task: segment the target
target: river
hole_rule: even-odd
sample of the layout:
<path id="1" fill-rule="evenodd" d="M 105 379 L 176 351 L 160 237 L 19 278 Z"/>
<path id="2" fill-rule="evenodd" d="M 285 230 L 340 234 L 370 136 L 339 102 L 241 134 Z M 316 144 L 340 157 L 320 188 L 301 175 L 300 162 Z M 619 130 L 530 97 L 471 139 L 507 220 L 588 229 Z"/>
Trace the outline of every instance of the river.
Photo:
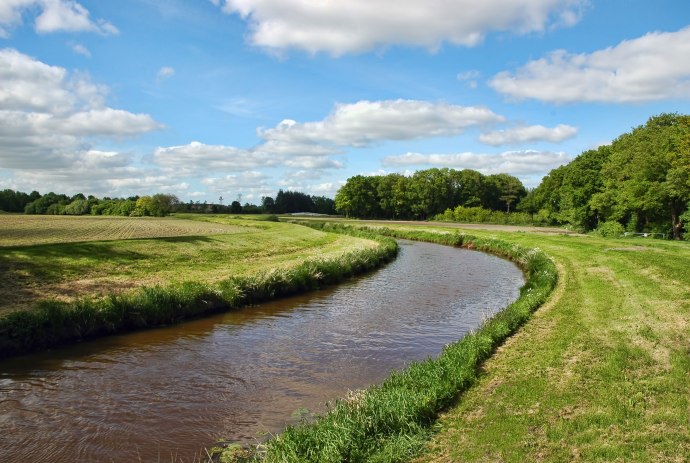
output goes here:
<path id="1" fill-rule="evenodd" d="M 203 449 L 221 438 L 242 443 L 259 442 L 307 413 L 324 411 L 326 402 L 382 380 L 394 369 L 439 353 L 444 345 L 458 339 L 516 298 L 525 277 L 514 264 L 484 253 L 426 243 L 401 242 L 400 257 L 382 269 L 332 288 L 169 327 L 107 338 L 62 349 L 0 362 L 0 461 L 62 462 L 193 462 L 206 454 Z"/>

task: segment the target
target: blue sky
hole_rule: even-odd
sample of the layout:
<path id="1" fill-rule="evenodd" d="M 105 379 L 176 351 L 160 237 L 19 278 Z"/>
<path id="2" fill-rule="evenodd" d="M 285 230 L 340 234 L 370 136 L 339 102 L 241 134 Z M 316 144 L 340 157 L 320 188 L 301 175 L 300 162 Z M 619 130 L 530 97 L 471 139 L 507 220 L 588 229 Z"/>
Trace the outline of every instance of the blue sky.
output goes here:
<path id="1" fill-rule="evenodd" d="M 162 192 L 175 194 L 181 199 L 214 202 L 219 198 L 259 203 L 262 196 L 274 196 L 280 187 L 332 197 L 346 179 L 357 174 L 407 173 L 430 167 L 472 168 L 487 174 L 503 172 L 517 176 L 529 187 L 535 187 L 546 173 L 588 149 L 604 144 L 661 112 L 690 113 L 690 2 L 683 0 L 430 0 L 409 3 L 392 0 L 118 0 L 2 0 L 0 7 L 0 188 L 121 196 Z"/>

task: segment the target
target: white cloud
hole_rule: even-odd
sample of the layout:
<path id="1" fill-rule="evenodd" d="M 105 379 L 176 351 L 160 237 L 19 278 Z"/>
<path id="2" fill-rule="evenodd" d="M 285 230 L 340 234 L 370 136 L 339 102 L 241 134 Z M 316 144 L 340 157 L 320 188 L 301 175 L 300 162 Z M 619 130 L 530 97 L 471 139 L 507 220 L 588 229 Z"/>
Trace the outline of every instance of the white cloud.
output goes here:
<path id="1" fill-rule="evenodd" d="M 80 44 L 73 44 L 72 46 L 72 50 L 76 53 L 86 57 L 89 58 L 91 57 L 91 52 L 84 46 Z"/>
<path id="2" fill-rule="evenodd" d="M 62 168 L 84 165 L 98 152 L 92 145 L 94 138 L 106 137 L 115 139 L 138 135 L 162 127 L 147 114 L 134 114 L 127 111 L 104 106 L 108 87 L 94 84 L 83 74 L 70 75 L 64 68 L 48 65 L 12 49 L 1 49 L 0 54 L 0 80 L 3 84 L 0 88 L 0 160 L 0 167 L 18 169 L 35 169 Z"/>
<path id="3" fill-rule="evenodd" d="M 155 192 L 171 192 L 179 195 L 188 188 L 187 184 L 171 176 L 167 176 L 150 169 L 132 166 L 132 156 L 126 153 L 94 150 L 89 150 L 69 154 L 72 162 L 40 169 L 23 169 L 14 171 L 14 179 L 22 191 L 38 190 L 44 193 L 48 190 L 69 194 L 80 193 L 114 196 L 130 196 L 136 194 L 149 194 Z"/>
<path id="4" fill-rule="evenodd" d="M 269 167 L 278 165 L 277 161 L 266 155 L 259 153 L 254 153 L 250 150 L 221 145 L 209 145 L 196 141 L 186 145 L 157 148 L 154 153 L 154 161 L 168 172 L 175 172 L 190 175 L 199 175 L 207 171 L 222 172 L 236 172 L 254 169 L 260 167 Z"/>
<path id="5" fill-rule="evenodd" d="M 271 178 L 263 173 L 256 171 L 247 171 L 239 174 L 231 175 L 227 175 L 223 177 L 211 177 L 203 179 L 202 183 L 208 186 L 212 187 L 216 190 L 221 191 L 228 188 L 247 187 L 253 187 L 264 182 Z"/>
<path id="6" fill-rule="evenodd" d="M 234 172 L 265 167 L 285 166 L 299 170 L 323 170 L 344 168 L 344 163 L 330 156 L 341 154 L 345 147 L 364 147 L 390 140 L 406 140 L 446 135 L 456 135 L 473 126 L 485 126 L 505 119 L 486 108 L 457 106 L 448 104 L 409 100 L 374 101 L 362 101 L 352 104 L 339 104 L 331 114 L 321 121 L 301 123 L 291 120 L 284 120 L 273 128 L 256 130 L 262 142 L 251 148 L 243 148 L 221 145 L 209 145 L 196 141 L 187 145 L 158 148 L 154 154 L 154 161 L 169 172 L 187 172 L 191 175 L 197 175 L 208 169 L 221 172 Z"/>
<path id="7" fill-rule="evenodd" d="M 501 72 L 491 80 L 490 85 L 497 91 L 516 99 L 535 99 L 554 103 L 597 102 L 626 103 L 665 100 L 679 98 L 690 98 L 690 60 L 684 58 L 690 55 L 690 26 L 675 32 L 654 32 L 590 54 L 572 54 L 562 50 L 555 51 L 543 58 L 529 62 L 514 72 Z"/>
<path id="8" fill-rule="evenodd" d="M 273 50 L 299 49 L 312 53 L 324 51 L 336 55 L 361 52 L 390 45 L 413 45 L 435 50 L 445 42 L 457 45 L 473 46 L 481 42 L 486 34 L 495 31 L 508 31 L 519 34 L 544 31 L 557 25 L 571 25 L 578 20 L 587 0 L 474 0 L 434 0 L 401 2 L 397 0 L 357 0 L 316 2 L 312 0 L 223 0 L 222 7 L 226 13 L 239 15 L 250 23 L 251 41 L 254 45 Z"/>
<path id="9" fill-rule="evenodd" d="M 365 146 L 385 140 L 407 140 L 439 136 L 448 136 L 461 134 L 469 127 L 486 125 L 504 121 L 504 118 L 483 107 L 469 107 L 415 100 L 385 100 L 383 101 L 362 101 L 352 104 L 339 104 L 326 119 L 316 122 L 298 123 L 291 120 L 284 120 L 276 128 L 259 130 L 259 136 L 266 141 L 303 144 L 324 143 L 339 146 Z"/>
<path id="10" fill-rule="evenodd" d="M 541 125 L 526 126 L 494 131 L 480 135 L 480 141 L 486 144 L 494 146 L 532 142 L 546 141 L 557 143 L 573 137 L 577 134 L 577 128 L 564 124 L 560 124 L 553 128 L 549 128 Z"/>
<path id="11" fill-rule="evenodd" d="M 8 37 L 9 33 L 8 28 L 22 23 L 22 14 L 27 11 L 37 10 L 41 12 L 36 16 L 34 27 L 37 33 L 72 32 L 94 32 L 104 35 L 114 35 L 119 33 L 118 28 L 103 19 L 91 20 L 89 11 L 76 1 L 72 0 L 3 0 L 0 4 L 0 36 Z"/>
<path id="12" fill-rule="evenodd" d="M 458 169 L 473 169 L 486 174 L 506 173 L 518 176 L 540 174 L 544 174 L 552 169 L 569 162 L 571 158 L 563 152 L 547 152 L 528 150 L 524 151 L 509 151 L 497 154 L 485 154 L 468 152 L 453 154 L 429 154 L 411 153 L 395 156 L 389 156 L 381 160 L 384 166 L 395 166 L 446 167 Z"/>
<path id="13" fill-rule="evenodd" d="M 165 66 L 167 67 L 163 67 L 158 71 L 157 76 L 157 80 L 160 81 L 168 78 L 174 76 L 175 72 L 174 68 Z"/>

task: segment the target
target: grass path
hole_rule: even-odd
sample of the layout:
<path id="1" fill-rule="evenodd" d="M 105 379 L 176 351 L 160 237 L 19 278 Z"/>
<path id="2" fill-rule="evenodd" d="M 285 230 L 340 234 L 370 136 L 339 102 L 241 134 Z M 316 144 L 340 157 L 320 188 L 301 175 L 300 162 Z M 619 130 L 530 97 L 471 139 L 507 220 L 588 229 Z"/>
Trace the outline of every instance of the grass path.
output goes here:
<path id="1" fill-rule="evenodd" d="M 690 462 L 690 245 L 683 243 L 637 240 L 606 240 L 592 237 L 550 236 L 527 233 L 482 232 L 474 229 L 472 235 L 492 236 L 529 247 L 539 247 L 553 257 L 559 268 L 562 280 L 550 303 L 540 309 L 520 331 L 506 342 L 484 366 L 482 378 L 437 423 L 437 433 L 423 456 L 416 463 L 457 462 L 593 461 Z"/>

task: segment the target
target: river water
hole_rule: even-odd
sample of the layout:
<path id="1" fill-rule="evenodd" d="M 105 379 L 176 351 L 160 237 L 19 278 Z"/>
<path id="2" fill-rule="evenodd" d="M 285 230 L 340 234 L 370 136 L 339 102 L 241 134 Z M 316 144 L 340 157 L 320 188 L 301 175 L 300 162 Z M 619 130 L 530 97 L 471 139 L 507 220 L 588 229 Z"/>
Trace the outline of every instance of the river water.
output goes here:
<path id="1" fill-rule="evenodd" d="M 521 271 L 510 262 L 483 253 L 425 243 L 401 242 L 401 256 L 385 268 L 329 289 L 161 329 L 108 338 L 54 351 L 0 362 L 0 461 L 42 462 L 193 462 L 220 438 L 243 443 L 262 441 L 267 434 L 279 432 L 286 424 L 295 423 L 306 410 L 322 412 L 327 401 L 383 380 L 392 370 L 439 353 L 444 345 L 456 340 L 515 299 L 524 280 Z"/>

